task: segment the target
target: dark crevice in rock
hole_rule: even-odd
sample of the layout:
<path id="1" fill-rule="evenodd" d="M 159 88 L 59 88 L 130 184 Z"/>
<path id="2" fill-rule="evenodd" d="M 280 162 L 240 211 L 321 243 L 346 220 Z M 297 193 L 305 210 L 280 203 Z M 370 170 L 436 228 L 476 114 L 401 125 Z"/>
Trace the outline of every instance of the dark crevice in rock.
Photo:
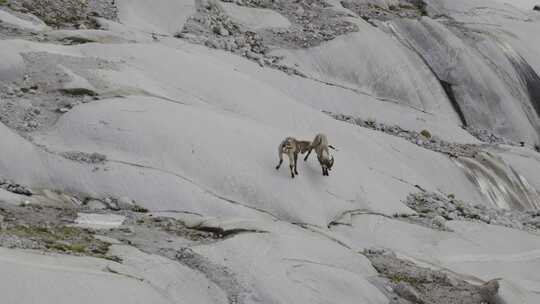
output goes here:
<path id="1" fill-rule="evenodd" d="M 441 79 L 438 74 L 421 52 L 414 47 L 404 38 L 400 34 L 394 27 L 389 27 L 389 28 L 393 34 L 401 44 L 416 54 L 430 71 L 435 78 L 440 84 L 452 106 L 454 110 L 459 117 L 461 122 L 464 127 L 468 126 L 464 113 L 461 108 L 454 92 L 453 85 L 450 83 Z"/>
<path id="2" fill-rule="evenodd" d="M 451 103 L 451 104 L 455 111 L 458 115 L 463 126 L 466 127 L 468 126 L 465 116 L 457 100 L 454 92 L 453 85 L 443 80 L 436 76 L 437 80 L 439 81 Z"/>
<path id="3" fill-rule="evenodd" d="M 212 227 L 202 226 L 200 227 L 193 227 L 193 229 L 214 234 L 217 238 L 229 238 L 240 234 L 249 233 L 266 233 L 268 232 L 260 230 L 252 229 L 237 228 L 233 229 L 226 229 L 219 227 Z"/>
<path id="4" fill-rule="evenodd" d="M 125 273 L 121 272 L 116 269 L 115 269 L 110 265 L 106 265 L 104 269 L 106 271 L 113 274 L 123 276 L 127 278 L 134 279 L 138 281 L 142 282 L 146 281 L 142 278 L 141 278 Z"/>
<path id="5" fill-rule="evenodd" d="M 63 93 L 72 96 L 97 96 L 98 94 L 94 91 L 89 89 L 83 88 L 66 88 L 59 90 Z"/>
<path id="6" fill-rule="evenodd" d="M 60 40 L 61 42 L 67 45 L 76 45 L 88 43 L 93 43 L 98 41 L 91 39 L 83 37 L 75 36 L 69 36 L 61 39 Z"/>

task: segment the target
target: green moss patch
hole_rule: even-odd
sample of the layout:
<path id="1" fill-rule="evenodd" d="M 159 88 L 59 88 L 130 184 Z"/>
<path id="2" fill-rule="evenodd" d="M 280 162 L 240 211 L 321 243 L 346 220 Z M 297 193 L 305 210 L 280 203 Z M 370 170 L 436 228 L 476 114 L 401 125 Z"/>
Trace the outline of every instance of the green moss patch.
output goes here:
<path id="1" fill-rule="evenodd" d="M 94 238 L 92 231 L 75 227 L 61 226 L 52 227 L 19 225 L 10 227 L 0 231 L 0 235 L 16 237 L 21 239 L 32 240 L 43 249 L 63 253 L 78 255 L 92 256 L 100 258 L 104 258 L 116 261 L 119 261 L 119 258 L 108 255 L 110 244 Z"/>

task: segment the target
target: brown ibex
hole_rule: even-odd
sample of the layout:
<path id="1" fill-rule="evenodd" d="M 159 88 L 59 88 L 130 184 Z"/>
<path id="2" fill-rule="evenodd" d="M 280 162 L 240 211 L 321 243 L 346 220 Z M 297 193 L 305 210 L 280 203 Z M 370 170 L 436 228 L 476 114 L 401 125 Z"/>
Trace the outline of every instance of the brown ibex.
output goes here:
<path id="1" fill-rule="evenodd" d="M 328 148 L 336 150 L 334 147 L 328 144 L 327 136 L 324 134 L 317 134 L 313 141 L 309 146 L 307 155 L 305 156 L 304 161 L 308 161 L 307 160 L 313 149 L 315 149 L 317 156 L 319 162 L 322 168 L 322 172 L 324 176 L 329 176 L 328 171 L 331 170 L 334 163 L 334 157 L 330 155 Z"/>
<path id="2" fill-rule="evenodd" d="M 308 149 L 310 145 L 310 141 L 300 141 L 292 137 L 286 137 L 280 144 L 278 148 L 279 162 L 277 166 L 276 165 L 276 170 L 278 170 L 283 162 L 283 154 L 286 154 L 288 156 L 290 165 L 291 177 L 293 178 L 298 175 L 297 166 L 298 153 L 304 154 Z"/>

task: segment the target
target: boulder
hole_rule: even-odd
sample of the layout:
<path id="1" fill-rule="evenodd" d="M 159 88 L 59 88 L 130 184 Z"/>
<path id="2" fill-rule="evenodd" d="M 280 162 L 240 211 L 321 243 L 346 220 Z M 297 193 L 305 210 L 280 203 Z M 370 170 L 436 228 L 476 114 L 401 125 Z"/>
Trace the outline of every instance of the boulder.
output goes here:
<path id="1" fill-rule="evenodd" d="M 107 209 L 107 205 L 101 201 L 92 199 L 87 202 L 86 201 L 86 206 L 92 210 L 103 210 Z"/>

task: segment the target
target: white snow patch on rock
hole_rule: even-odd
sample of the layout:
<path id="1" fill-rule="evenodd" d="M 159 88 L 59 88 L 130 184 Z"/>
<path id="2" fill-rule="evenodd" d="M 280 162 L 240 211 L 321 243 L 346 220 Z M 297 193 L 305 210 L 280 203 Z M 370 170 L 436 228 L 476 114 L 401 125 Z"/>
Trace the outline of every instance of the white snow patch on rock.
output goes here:
<path id="1" fill-rule="evenodd" d="M 158 1 L 138 0 L 118 0 L 117 3 L 120 22 L 131 27 L 147 32 L 154 32 L 164 34 L 173 34 L 181 29 L 187 18 L 195 13 L 195 1 L 191 0 L 162 0 Z"/>
<path id="2" fill-rule="evenodd" d="M 240 6 L 232 3 L 222 2 L 220 5 L 224 8 L 225 12 L 234 20 L 252 29 L 256 30 L 266 28 L 285 28 L 290 26 L 291 24 L 288 19 L 275 11 L 268 9 L 255 8 Z"/>
<path id="3" fill-rule="evenodd" d="M 83 213 L 79 213 L 75 221 L 75 226 L 82 228 L 105 229 L 109 229 L 118 227 L 122 225 L 125 220 L 125 216 L 118 215 L 112 214 L 101 214 Z"/>

